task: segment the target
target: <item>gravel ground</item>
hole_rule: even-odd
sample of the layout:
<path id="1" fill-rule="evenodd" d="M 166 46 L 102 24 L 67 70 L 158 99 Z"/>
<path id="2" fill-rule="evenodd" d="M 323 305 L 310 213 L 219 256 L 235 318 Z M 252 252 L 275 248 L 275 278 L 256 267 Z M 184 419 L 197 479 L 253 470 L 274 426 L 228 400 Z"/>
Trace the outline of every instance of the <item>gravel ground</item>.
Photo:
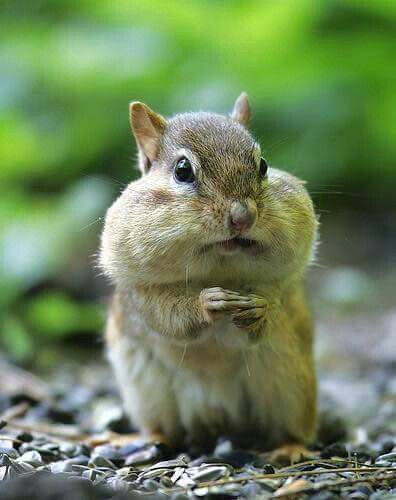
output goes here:
<path id="1" fill-rule="evenodd" d="M 324 368 L 321 373 L 325 388 L 322 394 L 321 428 L 315 449 L 320 451 L 320 456 L 289 467 L 269 463 L 268 454 L 252 449 L 239 449 L 228 439 L 220 439 L 214 449 L 204 454 L 191 450 L 176 451 L 161 443 L 150 443 L 137 439 L 121 410 L 117 394 L 106 366 L 96 362 L 72 369 L 64 365 L 54 373 L 50 385 L 2 361 L 0 365 L 0 375 L 3 381 L 8 376 L 0 396 L 0 496 L 2 500 L 26 498 L 36 499 L 92 499 L 157 498 L 185 499 L 192 498 L 310 498 L 325 500 L 335 498 L 375 499 L 396 497 L 396 399 L 395 394 L 396 366 L 386 364 L 360 372 L 359 377 L 329 378 Z M 355 400 L 342 405 L 335 397 L 348 400 L 348 393 Z M 366 393 L 372 391 L 376 396 L 373 401 Z M 343 391 L 332 391 L 333 386 Z M 359 408 L 359 416 L 354 415 Z"/>

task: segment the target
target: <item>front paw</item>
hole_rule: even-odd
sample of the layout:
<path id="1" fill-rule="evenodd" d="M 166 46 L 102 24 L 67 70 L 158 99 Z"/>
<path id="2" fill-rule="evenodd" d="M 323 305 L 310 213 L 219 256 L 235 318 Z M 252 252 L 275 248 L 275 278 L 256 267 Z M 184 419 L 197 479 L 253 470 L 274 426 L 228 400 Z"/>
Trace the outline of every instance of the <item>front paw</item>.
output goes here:
<path id="1" fill-rule="evenodd" d="M 232 320 L 235 326 L 242 329 L 255 329 L 261 325 L 265 321 L 267 310 L 268 305 L 267 301 L 263 298 L 254 294 L 249 294 L 248 299 L 243 306 L 238 309 L 232 316 Z"/>
<path id="2" fill-rule="evenodd" d="M 203 289 L 200 294 L 200 302 L 205 315 L 211 322 L 216 315 L 223 313 L 236 313 L 240 310 L 248 307 L 251 301 L 250 296 L 243 296 L 238 292 L 225 289 L 218 287 Z"/>

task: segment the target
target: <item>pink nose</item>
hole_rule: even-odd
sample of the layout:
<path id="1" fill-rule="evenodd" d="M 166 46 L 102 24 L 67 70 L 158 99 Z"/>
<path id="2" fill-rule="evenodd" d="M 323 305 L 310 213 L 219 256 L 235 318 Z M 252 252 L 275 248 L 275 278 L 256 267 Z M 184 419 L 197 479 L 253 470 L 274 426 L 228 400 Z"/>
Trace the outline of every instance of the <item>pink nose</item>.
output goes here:
<path id="1" fill-rule="evenodd" d="M 257 215 L 257 210 L 255 204 L 252 202 L 245 202 L 235 201 L 231 204 L 228 222 L 230 229 L 240 232 L 246 231 L 250 229 L 256 221 Z"/>

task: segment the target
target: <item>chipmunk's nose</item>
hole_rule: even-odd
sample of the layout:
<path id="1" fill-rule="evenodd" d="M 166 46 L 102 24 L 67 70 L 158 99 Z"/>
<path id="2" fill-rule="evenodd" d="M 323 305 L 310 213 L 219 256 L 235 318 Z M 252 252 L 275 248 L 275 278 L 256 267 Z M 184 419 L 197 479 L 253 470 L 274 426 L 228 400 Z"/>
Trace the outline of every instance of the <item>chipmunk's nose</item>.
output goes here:
<path id="1" fill-rule="evenodd" d="M 231 205 L 228 220 L 227 220 L 229 228 L 235 231 L 242 232 L 249 230 L 254 224 L 257 218 L 257 208 L 255 203 L 251 200 L 244 201 L 233 201 Z"/>

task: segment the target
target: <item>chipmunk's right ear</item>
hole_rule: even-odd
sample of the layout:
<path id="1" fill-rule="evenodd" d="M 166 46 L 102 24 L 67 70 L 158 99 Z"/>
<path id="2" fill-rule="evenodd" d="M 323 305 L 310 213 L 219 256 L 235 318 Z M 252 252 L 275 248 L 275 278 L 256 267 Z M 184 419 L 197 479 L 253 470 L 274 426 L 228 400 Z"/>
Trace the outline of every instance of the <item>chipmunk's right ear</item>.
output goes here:
<path id="1" fill-rule="evenodd" d="M 230 116 L 236 121 L 245 127 L 247 127 L 249 123 L 251 116 L 251 108 L 249 100 L 247 93 L 242 92 L 239 96 L 235 102 L 233 110 Z"/>
<path id="2" fill-rule="evenodd" d="M 142 102 L 130 102 L 130 121 L 133 133 L 136 140 L 139 152 L 139 166 L 142 173 L 147 173 L 153 161 L 158 157 L 161 141 L 166 125 L 166 121 L 163 117 L 152 110 Z"/>

